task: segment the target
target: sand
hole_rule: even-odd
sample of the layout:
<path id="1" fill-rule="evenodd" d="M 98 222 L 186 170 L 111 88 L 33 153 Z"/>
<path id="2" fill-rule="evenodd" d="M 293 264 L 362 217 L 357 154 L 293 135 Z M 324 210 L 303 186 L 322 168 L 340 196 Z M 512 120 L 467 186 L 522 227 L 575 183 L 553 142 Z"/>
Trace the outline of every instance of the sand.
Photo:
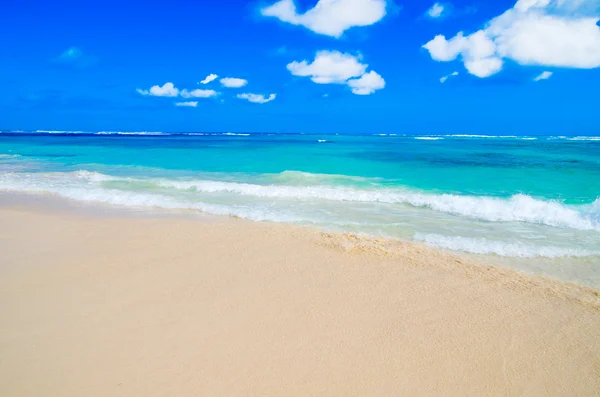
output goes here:
<path id="1" fill-rule="evenodd" d="M 0 206 L 0 396 L 500 396 L 600 396 L 600 300 L 594 290 L 478 264 L 420 245 L 325 234 L 311 229 L 222 218 L 206 220 L 177 216 L 102 216 L 75 210 L 60 210 L 31 205 L 9 206 Z"/>

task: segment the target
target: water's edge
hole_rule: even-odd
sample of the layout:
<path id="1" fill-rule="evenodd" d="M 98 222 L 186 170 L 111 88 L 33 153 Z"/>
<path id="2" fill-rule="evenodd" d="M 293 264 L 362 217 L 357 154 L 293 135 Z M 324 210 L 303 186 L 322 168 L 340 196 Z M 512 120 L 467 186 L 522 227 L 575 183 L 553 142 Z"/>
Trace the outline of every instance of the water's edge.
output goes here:
<path id="1" fill-rule="evenodd" d="M 139 218 L 150 219 L 161 218 L 190 220 L 203 223 L 218 222 L 243 222 L 269 224 L 274 227 L 303 229 L 318 233 L 324 237 L 328 246 L 356 253 L 382 255 L 386 257 L 402 256 L 403 248 L 407 245 L 441 255 L 453 257 L 458 262 L 486 270 L 494 270 L 501 274 L 514 273 L 531 280 L 534 287 L 550 291 L 553 295 L 558 290 L 567 293 L 569 299 L 574 299 L 600 308 L 600 286 L 587 284 L 572 280 L 564 280 L 549 274 L 524 271 L 510 265 L 512 261 L 496 262 L 474 254 L 429 246 L 421 242 L 360 233 L 343 233 L 312 226 L 289 224 L 264 220 L 252 220 L 230 215 L 216 215 L 203 212 L 199 210 L 154 208 L 118 205 L 96 202 L 75 200 L 50 193 L 4 192 L 0 190 L 0 208 L 44 212 L 62 213 L 104 218 L 131 219 Z"/>

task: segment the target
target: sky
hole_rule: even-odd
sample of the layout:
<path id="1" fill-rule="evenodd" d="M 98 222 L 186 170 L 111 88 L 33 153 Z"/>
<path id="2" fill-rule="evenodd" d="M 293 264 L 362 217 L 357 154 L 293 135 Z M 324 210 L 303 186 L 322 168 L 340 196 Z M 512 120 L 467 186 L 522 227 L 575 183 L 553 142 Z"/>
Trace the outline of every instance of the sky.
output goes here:
<path id="1" fill-rule="evenodd" d="M 368 133 L 441 134 L 600 135 L 600 0 L 458 0 L 443 2 L 416 0 L 243 0 L 95 1 L 51 1 L 9 0 L 3 3 L 0 24 L 0 129 L 110 131 Z"/>

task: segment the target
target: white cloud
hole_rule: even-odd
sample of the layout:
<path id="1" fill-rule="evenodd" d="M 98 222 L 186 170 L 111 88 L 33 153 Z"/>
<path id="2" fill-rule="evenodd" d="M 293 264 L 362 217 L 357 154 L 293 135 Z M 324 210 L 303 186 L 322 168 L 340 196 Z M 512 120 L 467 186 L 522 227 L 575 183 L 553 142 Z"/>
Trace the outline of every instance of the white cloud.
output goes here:
<path id="1" fill-rule="evenodd" d="M 580 18 L 558 17 L 554 15 L 546 15 L 538 11 L 533 11 L 521 16 L 514 12 L 507 13 L 495 19 L 489 29 L 490 33 L 494 36 L 498 52 L 501 56 L 512 59 L 523 65 L 542 65 L 560 67 L 585 68 L 595 68 L 600 66 L 600 29 L 597 25 L 600 17 L 591 18 L 587 17 Z"/>
<path id="2" fill-rule="evenodd" d="M 442 77 L 441 79 L 440 77 L 440 83 L 444 83 L 451 77 L 458 76 L 459 74 L 460 73 L 456 71 L 452 73 Z"/>
<path id="3" fill-rule="evenodd" d="M 503 65 L 503 60 L 497 57 L 494 42 L 487 36 L 485 31 L 481 30 L 468 36 L 464 36 L 462 32 L 458 33 L 453 39 L 447 40 L 443 35 L 439 35 L 423 46 L 430 52 L 431 57 L 435 60 L 445 62 L 455 60 L 460 54 L 467 70 L 472 74 L 482 78 L 490 76 L 500 71 Z"/>
<path id="4" fill-rule="evenodd" d="M 514 7 L 514 9 L 519 10 L 517 11 L 525 12 L 532 8 L 541 8 L 545 7 L 549 5 L 551 0 L 518 0 Z"/>
<path id="5" fill-rule="evenodd" d="M 379 74 L 374 71 L 369 72 L 364 74 L 359 78 L 349 80 L 347 84 L 351 88 L 353 93 L 357 95 L 371 95 L 377 90 L 383 89 L 385 86 L 385 81 Z"/>
<path id="6" fill-rule="evenodd" d="M 553 72 L 545 71 L 539 75 L 534 78 L 534 80 L 535 82 L 549 79 L 553 74 Z"/>
<path id="7" fill-rule="evenodd" d="M 218 75 L 214 74 L 209 74 L 205 79 L 199 82 L 199 84 L 207 84 L 213 81 L 218 78 Z"/>
<path id="8" fill-rule="evenodd" d="M 238 78 L 234 78 L 226 77 L 228 78 L 223 78 L 219 81 L 224 87 L 231 88 L 239 88 L 244 86 L 247 85 L 248 81 L 244 79 Z"/>
<path id="9" fill-rule="evenodd" d="M 302 26 L 316 33 L 338 38 L 347 30 L 353 27 L 359 27 L 368 26 L 376 23 L 382 19 L 386 14 L 387 0 L 319 0 L 315 6 L 302 14 L 298 12 L 294 0 L 281 0 L 261 10 L 262 16 L 275 17 L 284 22 Z"/>
<path id="10" fill-rule="evenodd" d="M 432 59 L 442 62 L 454 61 L 458 55 L 463 51 L 464 45 L 464 37 L 462 31 L 458 35 L 450 40 L 447 40 L 445 36 L 442 35 L 438 35 L 433 39 L 422 47 L 428 50 Z"/>
<path id="11" fill-rule="evenodd" d="M 317 51 L 315 58 L 310 64 L 307 60 L 299 61 L 294 61 L 287 65 L 287 69 L 295 76 L 310 77 L 313 82 L 319 84 L 344 84 L 349 86 L 354 94 L 361 95 L 369 95 L 380 89 L 385 88 L 385 81 L 379 74 L 374 71 L 366 72 L 369 65 L 361 62 L 362 57 L 336 51 Z"/>
<path id="12" fill-rule="evenodd" d="M 593 68 L 600 67 L 600 28 L 597 24 L 600 19 L 600 9 L 597 5 L 598 0 L 518 0 L 514 7 L 488 22 L 482 30 L 466 36 L 461 32 L 449 40 L 445 36 L 439 35 L 423 46 L 430 54 L 433 59 L 442 62 L 452 61 L 460 57 L 469 73 L 479 77 L 488 77 L 502 70 L 504 59 L 512 60 L 522 65 L 531 65 L 576 68 Z"/>
<path id="13" fill-rule="evenodd" d="M 250 102 L 255 103 L 263 104 L 272 101 L 276 98 L 276 94 L 270 94 L 267 98 L 263 95 L 259 94 L 247 93 L 242 93 L 244 94 L 239 94 L 238 93 L 237 98 L 242 99 L 244 99 Z"/>
<path id="14" fill-rule="evenodd" d="M 295 76 L 310 77 L 313 82 L 320 84 L 328 84 L 335 83 L 344 84 L 348 79 L 361 76 L 365 72 L 368 65 L 360 62 L 361 57 L 335 51 L 318 51 L 313 62 L 309 64 L 306 59 L 300 62 L 294 61 L 287 65 L 287 69 Z"/>
<path id="15" fill-rule="evenodd" d="M 176 101 L 175 106 L 182 107 L 197 107 L 198 103 L 197 101 L 188 101 L 184 102 L 177 102 Z"/>
<path id="16" fill-rule="evenodd" d="M 182 89 L 180 95 L 184 98 L 207 98 L 215 96 L 219 94 L 217 92 L 213 90 L 209 90 L 195 89 L 191 91 L 186 90 L 188 89 Z"/>
<path id="17" fill-rule="evenodd" d="M 490 57 L 488 58 L 482 58 L 465 61 L 464 65 L 469 73 L 480 78 L 483 78 L 491 76 L 501 71 L 504 63 L 503 63 L 502 59 L 494 57 Z"/>
<path id="18" fill-rule="evenodd" d="M 445 6 L 440 3 L 436 3 L 427 11 L 427 15 L 431 18 L 437 18 L 441 17 L 445 10 Z"/>
<path id="19" fill-rule="evenodd" d="M 180 96 L 183 98 L 207 98 L 215 96 L 219 94 L 213 90 L 209 90 L 195 89 L 190 91 L 186 89 L 180 90 L 173 85 L 175 84 L 168 82 L 161 86 L 155 85 L 148 90 L 136 89 L 139 94 L 147 96 L 172 97 Z M 186 103 L 185 101 L 180 103 Z"/>
<path id="20" fill-rule="evenodd" d="M 157 96 L 164 97 L 175 97 L 179 94 L 179 90 L 175 87 L 173 83 L 167 81 L 162 87 L 157 85 L 153 86 L 148 90 L 136 89 L 137 92 L 143 95 Z"/>

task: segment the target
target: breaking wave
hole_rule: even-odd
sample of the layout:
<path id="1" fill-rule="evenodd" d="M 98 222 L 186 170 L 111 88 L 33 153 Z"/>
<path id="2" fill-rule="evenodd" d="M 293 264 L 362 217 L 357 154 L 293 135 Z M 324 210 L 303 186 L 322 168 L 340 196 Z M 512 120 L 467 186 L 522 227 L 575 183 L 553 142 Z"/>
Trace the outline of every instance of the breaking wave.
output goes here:
<path id="1" fill-rule="evenodd" d="M 96 187 L 75 187 L 56 181 L 49 181 L 47 185 L 42 185 L 26 178 L 19 180 L 7 181 L 6 176 L 1 176 L 0 181 L 0 190 L 18 192 L 47 193 L 78 201 L 102 203 L 120 206 L 135 207 L 157 208 L 173 210 L 195 210 L 209 214 L 218 215 L 228 215 L 256 221 L 285 222 L 289 223 L 300 222 L 311 222 L 313 220 L 279 212 L 274 212 L 261 208 L 249 208 L 245 206 L 229 206 L 181 200 L 160 194 L 144 192 L 134 192 Z M 97 181 L 102 180 L 102 176 L 94 175 L 93 179 Z"/>
<path id="2" fill-rule="evenodd" d="M 491 254 L 509 257 L 532 258 L 536 257 L 555 258 L 582 257 L 600 255 L 600 249 L 594 243 L 598 235 L 582 235 L 582 231 L 600 232 L 600 198 L 587 205 L 567 205 L 561 202 L 544 200 L 521 194 L 505 198 L 429 193 L 398 187 L 383 186 L 379 179 L 338 175 L 314 174 L 296 171 L 287 171 L 277 174 L 263 174 L 259 183 L 248 183 L 202 179 L 147 178 L 115 176 L 92 171 L 81 170 L 74 172 L 0 172 L 0 191 L 51 194 L 78 201 L 104 203 L 112 205 L 173 210 L 189 210 L 218 215 L 229 215 L 252 220 L 319 225 L 323 227 L 350 227 L 355 231 L 386 235 L 393 224 L 401 228 L 414 220 L 420 226 L 404 236 L 435 247 L 478 254 Z M 475 233 L 490 229 L 502 232 L 484 237 L 469 237 L 465 227 L 478 229 Z M 533 241 L 526 239 L 519 240 L 519 235 L 530 237 L 537 233 L 541 236 Z M 469 219 L 490 222 L 473 224 Z M 515 222 L 505 226 L 497 222 Z"/>
<path id="3" fill-rule="evenodd" d="M 522 222 L 582 230 L 600 231 L 600 198 L 588 205 L 568 205 L 555 201 L 540 200 L 520 193 L 509 198 L 426 193 L 400 188 L 363 188 L 317 185 L 313 186 L 267 185 L 207 180 L 139 179 L 115 177 L 95 172 L 80 171 L 73 174 L 67 174 L 62 177 L 82 179 L 99 187 L 105 182 L 114 181 L 142 182 L 151 184 L 159 188 L 195 192 L 201 194 L 223 193 L 244 196 L 274 199 L 319 200 L 342 202 L 401 204 L 415 207 L 426 208 L 436 211 L 463 217 L 491 222 Z M 0 179 L 0 188 L 6 189 L 22 179 L 22 173 L 20 177 L 9 178 L 5 176 Z M 42 190 L 47 187 L 47 178 L 36 178 L 38 185 L 34 184 L 30 186 Z"/>

